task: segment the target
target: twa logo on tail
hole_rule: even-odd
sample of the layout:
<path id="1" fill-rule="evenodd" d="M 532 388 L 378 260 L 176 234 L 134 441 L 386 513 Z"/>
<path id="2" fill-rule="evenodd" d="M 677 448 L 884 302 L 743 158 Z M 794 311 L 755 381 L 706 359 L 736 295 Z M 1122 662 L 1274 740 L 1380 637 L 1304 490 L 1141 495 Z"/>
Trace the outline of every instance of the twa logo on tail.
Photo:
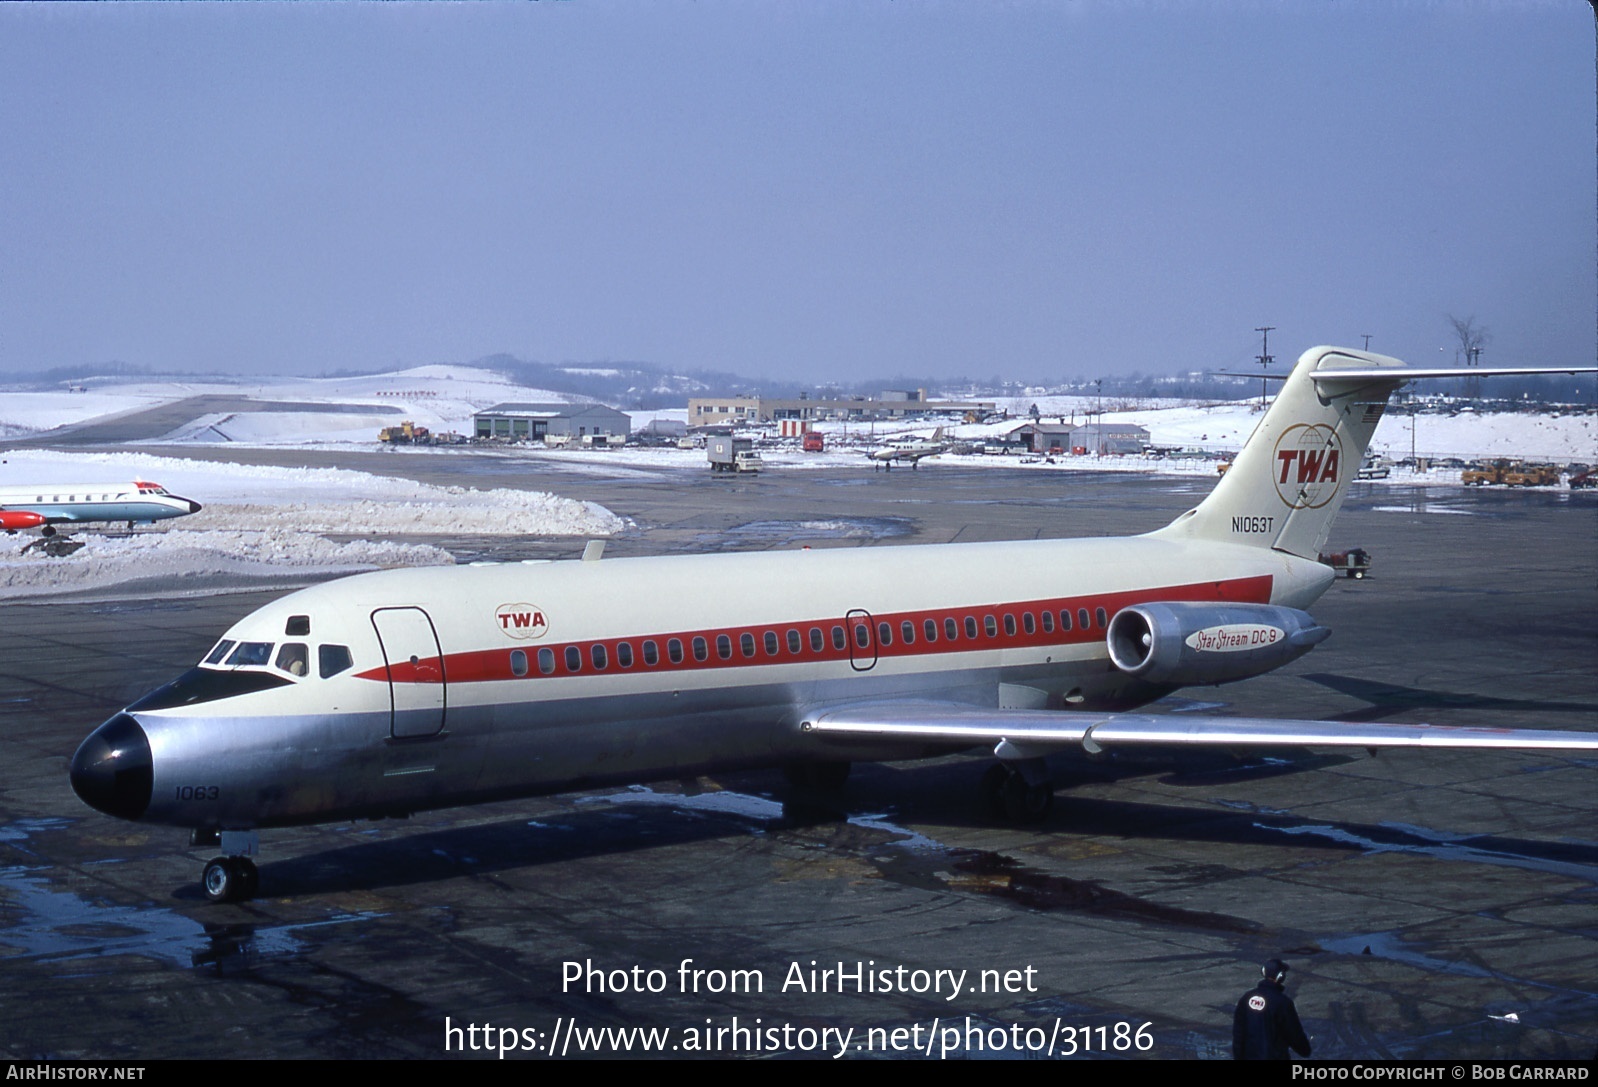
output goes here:
<path id="1" fill-rule="evenodd" d="M 495 613 L 496 623 L 503 633 L 513 638 L 526 640 L 539 638 L 546 634 L 548 629 L 547 619 L 539 607 L 526 603 L 500 604 Z"/>
<path id="2" fill-rule="evenodd" d="M 1315 509 L 1324 506 L 1336 496 L 1342 475 L 1343 443 L 1332 426 L 1318 424 L 1298 424 L 1287 428 L 1275 445 L 1273 482 L 1280 499 L 1289 507 L 1295 509 Z"/>

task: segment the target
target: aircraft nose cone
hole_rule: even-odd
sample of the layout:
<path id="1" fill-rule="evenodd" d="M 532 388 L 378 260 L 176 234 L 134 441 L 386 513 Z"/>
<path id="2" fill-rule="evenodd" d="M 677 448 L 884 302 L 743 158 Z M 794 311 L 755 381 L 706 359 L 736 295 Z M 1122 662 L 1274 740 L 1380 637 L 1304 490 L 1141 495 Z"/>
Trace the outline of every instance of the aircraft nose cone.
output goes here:
<path id="1" fill-rule="evenodd" d="M 190 513 L 198 513 L 202 508 L 201 504 L 192 500 L 186 500 L 188 503 Z"/>
<path id="2" fill-rule="evenodd" d="M 107 814 L 130 820 L 140 818 L 151 800 L 153 780 L 153 763 L 151 751 L 145 732 L 132 716 L 120 713 L 94 731 L 79 747 L 72 760 L 69 779 L 75 792 L 88 805 Z"/>

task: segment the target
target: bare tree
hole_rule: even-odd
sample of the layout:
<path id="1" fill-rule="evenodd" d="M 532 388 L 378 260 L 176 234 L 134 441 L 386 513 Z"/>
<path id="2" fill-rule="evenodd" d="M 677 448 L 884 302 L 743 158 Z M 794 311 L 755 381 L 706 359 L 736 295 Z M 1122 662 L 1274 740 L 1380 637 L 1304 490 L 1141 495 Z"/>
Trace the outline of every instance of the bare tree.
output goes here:
<path id="1" fill-rule="evenodd" d="M 1491 339 L 1491 334 L 1487 327 L 1476 325 L 1474 315 L 1463 319 L 1451 315 L 1445 315 L 1455 334 L 1460 346 L 1460 352 L 1467 365 L 1477 365 L 1482 350 Z"/>
<path id="2" fill-rule="evenodd" d="M 1460 345 L 1460 351 L 1467 367 L 1473 367 L 1479 364 L 1480 355 L 1484 347 L 1491 339 L 1490 331 L 1484 326 L 1477 326 L 1473 315 L 1462 320 L 1450 314 L 1445 316 L 1453 328 Z M 1466 379 L 1465 395 L 1472 400 L 1479 398 L 1479 378 L 1471 377 Z"/>

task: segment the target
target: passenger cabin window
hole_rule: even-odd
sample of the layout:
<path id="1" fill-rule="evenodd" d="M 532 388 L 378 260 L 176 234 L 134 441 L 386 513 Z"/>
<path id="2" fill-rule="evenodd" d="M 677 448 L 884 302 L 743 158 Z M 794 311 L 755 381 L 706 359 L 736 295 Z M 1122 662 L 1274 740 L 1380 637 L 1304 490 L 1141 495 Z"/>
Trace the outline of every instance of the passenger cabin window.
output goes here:
<path id="1" fill-rule="evenodd" d="M 642 646 L 644 663 L 648 666 L 652 667 L 658 664 L 658 648 L 656 642 L 652 640 L 645 640 Z"/>
<path id="2" fill-rule="evenodd" d="M 906 620 L 901 623 L 901 639 L 905 645 L 913 644 L 915 640 L 915 627 L 912 621 Z"/>
<path id="3" fill-rule="evenodd" d="M 972 616 L 967 616 L 964 621 L 966 637 L 975 640 L 978 636 L 978 629 L 977 620 Z"/>
<path id="4" fill-rule="evenodd" d="M 984 617 L 984 629 L 987 636 L 991 638 L 997 635 L 998 631 L 998 627 L 994 616 L 988 615 Z"/>
<path id="5" fill-rule="evenodd" d="M 1077 612 L 1077 618 L 1078 626 L 1082 629 L 1087 631 L 1090 627 L 1090 619 L 1088 610 L 1085 608 L 1079 608 Z"/>
<path id="6" fill-rule="evenodd" d="M 756 653 L 756 642 L 753 634 L 747 632 L 740 635 L 740 647 L 743 656 L 747 658 L 754 657 Z"/>
<path id="7" fill-rule="evenodd" d="M 766 656 L 775 656 L 779 654 L 780 646 L 777 634 L 773 631 L 766 631 L 763 638 Z"/>
<path id="8" fill-rule="evenodd" d="M 1033 614 L 1029 611 L 1022 614 L 1022 624 L 1024 632 L 1028 635 L 1035 634 L 1036 628 Z"/>
<path id="9" fill-rule="evenodd" d="M 540 672 L 545 675 L 553 674 L 556 667 L 556 657 L 553 648 L 546 647 L 539 649 L 538 660 Z"/>
<path id="10" fill-rule="evenodd" d="M 1072 612 L 1068 609 L 1061 609 L 1059 613 L 1060 623 L 1060 628 L 1062 632 L 1068 632 L 1072 630 Z"/>
<path id="11" fill-rule="evenodd" d="M 692 647 L 695 660 L 702 662 L 708 658 L 708 644 L 706 640 L 703 636 L 695 636 L 692 640 Z"/>
<path id="12" fill-rule="evenodd" d="M 1040 616 L 1042 631 L 1046 634 L 1052 633 L 1054 629 L 1054 624 L 1053 613 L 1049 611 L 1043 611 Z"/>
<path id="13" fill-rule="evenodd" d="M 580 671 L 582 662 L 580 649 L 576 646 L 567 646 L 565 652 L 565 656 L 566 670 L 570 673 L 575 673 Z"/>
<path id="14" fill-rule="evenodd" d="M 305 615 L 298 615 L 288 617 L 285 626 L 285 636 L 292 637 L 306 637 L 310 635 L 310 617 Z"/>
<path id="15" fill-rule="evenodd" d="M 951 617 L 947 617 L 944 621 L 944 632 L 946 639 L 953 641 L 958 639 L 958 624 L 955 618 Z"/>
<path id="16" fill-rule="evenodd" d="M 824 648 L 824 635 L 819 627 L 812 627 L 810 633 L 810 639 L 811 647 L 813 652 L 821 652 Z"/>
<path id="17" fill-rule="evenodd" d="M 593 666 L 596 670 L 604 670 L 608 664 L 606 647 L 602 644 L 594 644 L 591 648 L 591 658 Z"/>
<path id="18" fill-rule="evenodd" d="M 787 633 L 786 638 L 789 652 L 792 654 L 799 654 L 802 650 L 802 637 L 800 633 L 797 629 L 790 629 Z"/>
<path id="19" fill-rule="evenodd" d="M 297 677 L 306 676 L 308 669 L 308 647 L 303 643 L 284 643 L 279 650 L 275 663 L 277 668 Z"/>
<path id="20" fill-rule="evenodd" d="M 321 678 L 328 678 L 349 669 L 354 665 L 350 649 L 342 645 L 326 644 L 318 647 L 319 674 Z"/>
<path id="21" fill-rule="evenodd" d="M 716 637 L 716 648 L 718 657 L 723 660 L 731 659 L 732 654 L 731 638 L 727 635 L 723 634 Z"/>
<path id="22" fill-rule="evenodd" d="M 923 622 L 923 634 L 927 642 L 935 642 L 938 636 L 936 620 L 928 618 Z"/>
<path id="23" fill-rule="evenodd" d="M 670 662 L 675 664 L 683 662 L 684 656 L 683 645 L 680 639 L 674 638 L 668 640 L 668 654 Z"/>
<path id="24" fill-rule="evenodd" d="M 527 653 L 523 650 L 518 649 L 511 651 L 510 662 L 512 674 L 517 677 L 525 676 L 529 672 Z"/>
<path id="25" fill-rule="evenodd" d="M 633 650 L 630 642 L 620 642 L 616 648 L 616 658 L 618 666 L 622 668 L 630 668 L 633 664 Z"/>
<path id="26" fill-rule="evenodd" d="M 844 650 L 847 646 L 846 635 L 844 629 L 841 625 L 834 625 L 832 628 L 832 639 L 833 647 L 837 650 Z"/>
<path id="27" fill-rule="evenodd" d="M 1097 624 L 1100 629 L 1107 627 L 1107 612 L 1102 606 L 1096 609 L 1095 615 Z"/>
<path id="28" fill-rule="evenodd" d="M 879 645 L 888 646 L 892 644 L 892 625 L 885 621 L 878 624 Z"/>

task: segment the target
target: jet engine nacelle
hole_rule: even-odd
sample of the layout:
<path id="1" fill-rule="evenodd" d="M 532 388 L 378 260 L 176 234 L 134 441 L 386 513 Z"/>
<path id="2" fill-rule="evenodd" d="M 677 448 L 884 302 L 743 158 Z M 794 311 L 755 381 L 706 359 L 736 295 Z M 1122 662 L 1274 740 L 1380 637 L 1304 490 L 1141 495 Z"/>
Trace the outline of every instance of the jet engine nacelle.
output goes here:
<path id="1" fill-rule="evenodd" d="M 1299 657 L 1331 634 L 1304 611 L 1276 605 L 1172 602 L 1140 604 L 1123 608 L 1111 621 L 1107 636 L 1110 659 L 1119 670 L 1152 683 L 1182 686 L 1223 683 L 1262 674 Z"/>

